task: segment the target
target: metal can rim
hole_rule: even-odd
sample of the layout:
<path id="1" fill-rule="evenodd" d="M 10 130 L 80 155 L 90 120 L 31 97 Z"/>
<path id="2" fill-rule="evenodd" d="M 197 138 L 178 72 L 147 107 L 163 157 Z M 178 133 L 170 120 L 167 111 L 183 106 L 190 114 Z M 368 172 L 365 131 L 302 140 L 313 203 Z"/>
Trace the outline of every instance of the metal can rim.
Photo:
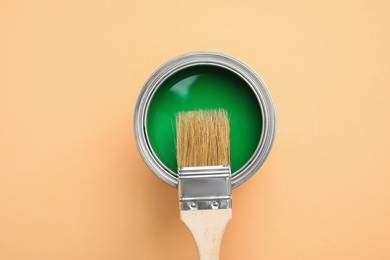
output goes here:
<path id="1" fill-rule="evenodd" d="M 147 119 L 147 113 L 152 97 L 159 87 L 168 77 L 181 70 L 192 66 L 205 65 L 217 66 L 229 70 L 245 80 L 256 96 L 261 110 L 262 116 L 263 131 L 256 149 L 249 161 L 232 175 L 232 188 L 235 188 L 242 184 L 253 176 L 263 164 L 269 154 L 272 147 L 275 135 L 276 122 L 275 109 L 271 96 L 263 80 L 248 66 L 239 60 L 228 55 L 216 52 L 203 52 L 192 52 L 181 55 L 170 60 L 158 68 L 147 80 L 142 88 L 136 103 L 133 122 L 134 134 L 137 146 L 141 156 L 152 172 L 163 181 L 173 187 L 177 188 L 178 184 L 177 174 L 173 172 L 161 162 L 153 150 L 148 139 L 146 123 Z"/>

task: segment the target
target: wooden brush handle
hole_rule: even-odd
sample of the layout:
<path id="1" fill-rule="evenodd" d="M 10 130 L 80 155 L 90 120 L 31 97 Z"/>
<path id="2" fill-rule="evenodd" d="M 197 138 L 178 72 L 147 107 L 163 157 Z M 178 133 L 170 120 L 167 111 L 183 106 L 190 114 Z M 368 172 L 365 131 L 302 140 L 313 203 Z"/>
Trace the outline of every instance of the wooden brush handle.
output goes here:
<path id="1" fill-rule="evenodd" d="M 180 216 L 181 220 L 188 228 L 192 234 L 196 244 L 199 256 L 199 260 L 219 260 L 219 251 L 222 238 L 225 230 L 228 223 L 232 217 L 232 209 L 219 209 L 217 210 L 195 210 L 181 211 Z"/>

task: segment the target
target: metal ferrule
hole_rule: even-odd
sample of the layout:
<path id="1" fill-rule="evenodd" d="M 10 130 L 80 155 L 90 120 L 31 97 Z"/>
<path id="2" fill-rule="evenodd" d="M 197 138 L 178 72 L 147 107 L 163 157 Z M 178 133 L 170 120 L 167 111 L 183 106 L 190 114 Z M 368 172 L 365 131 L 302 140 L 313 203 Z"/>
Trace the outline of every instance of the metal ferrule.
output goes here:
<path id="1" fill-rule="evenodd" d="M 232 207 L 231 194 L 231 173 L 230 166 L 226 165 L 219 166 L 211 166 L 189 167 L 183 167 L 178 169 L 179 177 L 178 187 L 179 191 L 180 207 L 181 210 L 204 210 L 227 209 Z"/>

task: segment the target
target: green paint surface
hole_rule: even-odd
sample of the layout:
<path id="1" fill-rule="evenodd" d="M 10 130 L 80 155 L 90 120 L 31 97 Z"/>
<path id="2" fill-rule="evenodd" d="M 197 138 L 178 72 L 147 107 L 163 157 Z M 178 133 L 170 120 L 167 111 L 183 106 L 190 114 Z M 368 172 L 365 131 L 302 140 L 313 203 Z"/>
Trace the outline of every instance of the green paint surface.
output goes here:
<path id="1" fill-rule="evenodd" d="M 206 66 L 205 65 L 192 67 L 178 71 L 163 82 L 156 92 L 151 101 L 147 116 L 147 134 L 153 150 L 163 164 L 174 172 L 177 172 L 177 167 L 175 147 L 175 116 L 177 112 L 204 109 L 213 109 L 222 108 L 228 111 L 230 125 L 231 155 L 231 167 L 232 173 L 241 168 L 250 158 L 254 152 L 259 142 L 262 130 L 262 117 L 260 107 L 255 95 L 252 90 L 245 81 L 235 74 L 225 69 L 214 66 Z"/>

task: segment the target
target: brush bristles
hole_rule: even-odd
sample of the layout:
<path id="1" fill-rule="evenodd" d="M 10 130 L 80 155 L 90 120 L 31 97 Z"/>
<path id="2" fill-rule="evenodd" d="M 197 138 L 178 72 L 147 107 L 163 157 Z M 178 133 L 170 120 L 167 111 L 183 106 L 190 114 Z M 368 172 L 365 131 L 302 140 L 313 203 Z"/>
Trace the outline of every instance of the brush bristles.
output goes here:
<path id="1" fill-rule="evenodd" d="M 229 123 L 227 112 L 221 108 L 217 110 L 203 110 L 184 112 L 179 112 L 176 116 L 176 130 L 177 134 L 176 143 L 176 150 L 178 167 L 203 166 L 226 165 L 230 165 L 230 160 L 229 156 L 230 152 Z"/>

